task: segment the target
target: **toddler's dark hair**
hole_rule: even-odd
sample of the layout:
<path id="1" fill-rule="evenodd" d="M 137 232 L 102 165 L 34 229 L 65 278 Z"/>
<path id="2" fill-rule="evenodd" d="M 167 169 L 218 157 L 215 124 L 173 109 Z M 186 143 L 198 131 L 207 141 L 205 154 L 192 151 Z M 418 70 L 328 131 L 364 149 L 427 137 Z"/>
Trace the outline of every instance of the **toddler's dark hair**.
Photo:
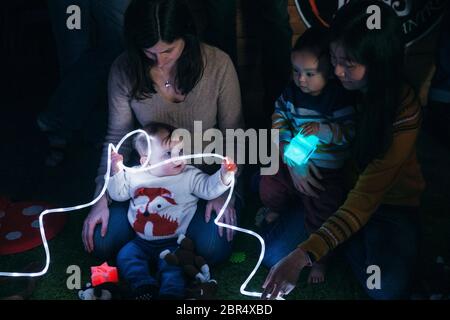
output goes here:
<path id="1" fill-rule="evenodd" d="M 319 70 L 328 74 L 331 68 L 330 61 L 330 33 L 328 29 L 324 27 L 311 27 L 304 32 L 297 40 L 293 48 L 292 47 L 292 52 L 305 51 L 309 52 L 316 56 L 319 64 Z"/>
<path id="2" fill-rule="evenodd" d="M 297 40 L 295 44 L 292 49 L 292 52 L 305 51 L 311 52 L 313 54 L 319 59 L 326 57 L 329 61 L 329 52 L 330 34 L 328 29 L 324 27 L 318 27 L 314 26 L 306 30 Z"/>

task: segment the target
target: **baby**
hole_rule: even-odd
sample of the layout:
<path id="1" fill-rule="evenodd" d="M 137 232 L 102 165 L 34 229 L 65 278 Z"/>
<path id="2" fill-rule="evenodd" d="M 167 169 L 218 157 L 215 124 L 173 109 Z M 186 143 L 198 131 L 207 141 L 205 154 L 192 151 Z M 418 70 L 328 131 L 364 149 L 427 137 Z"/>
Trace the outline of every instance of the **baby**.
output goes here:
<path id="1" fill-rule="evenodd" d="M 124 246 L 120 251 L 117 258 L 118 270 L 130 285 L 133 291 L 133 297 L 139 299 L 180 299 L 184 297 L 185 289 L 185 282 L 182 269 L 177 266 L 170 265 L 159 257 L 161 252 L 167 249 L 173 251 L 178 247 L 177 240 L 178 236 L 186 233 L 188 226 L 196 211 L 198 198 L 209 200 L 217 198 L 229 188 L 236 169 L 235 165 L 228 161 L 223 163 L 221 169 L 214 174 L 210 176 L 180 160 L 170 162 L 162 166 L 137 173 L 121 169 L 120 164 L 124 159 L 119 153 L 111 153 L 112 164 L 110 180 L 108 186 L 108 194 L 113 200 L 120 201 L 130 200 L 128 215 L 129 222 L 137 234 L 136 238 Z M 172 158 L 182 155 L 183 142 L 172 140 L 172 134 L 175 128 L 161 123 L 151 123 L 144 128 L 151 138 L 150 155 L 147 151 L 147 141 L 144 134 L 138 135 L 134 141 L 134 146 L 140 157 L 141 166 L 149 159 L 149 165 L 153 165 Z M 157 271 L 157 277 L 151 274 L 149 267 L 154 267 Z M 210 270 L 201 270 L 207 274 Z"/>
<path id="2" fill-rule="evenodd" d="M 331 65 L 329 59 L 329 46 L 327 30 L 313 27 L 305 31 L 303 35 L 298 39 L 292 51 L 291 60 L 293 67 L 293 80 L 285 89 L 275 104 L 275 111 L 272 117 L 272 129 L 279 129 L 281 157 L 283 161 L 277 174 L 272 176 L 262 176 L 260 187 L 260 195 L 265 208 L 261 211 L 266 223 L 270 223 L 277 219 L 282 212 L 288 209 L 290 204 L 301 201 L 304 207 L 306 232 L 310 233 L 315 232 L 327 218 L 331 216 L 345 200 L 346 192 L 343 171 L 344 162 L 349 157 L 350 142 L 354 134 L 353 122 L 354 104 L 351 93 L 343 89 L 338 81 L 331 79 Z M 316 150 L 311 156 L 309 161 L 315 165 L 318 169 L 315 174 L 324 189 L 305 183 L 304 177 L 307 170 L 307 165 L 297 166 L 290 163 L 284 157 L 284 149 L 299 132 L 304 136 L 315 135 L 320 140 Z M 325 258 L 313 265 L 308 281 L 313 283 L 324 282 L 325 264 Z"/>

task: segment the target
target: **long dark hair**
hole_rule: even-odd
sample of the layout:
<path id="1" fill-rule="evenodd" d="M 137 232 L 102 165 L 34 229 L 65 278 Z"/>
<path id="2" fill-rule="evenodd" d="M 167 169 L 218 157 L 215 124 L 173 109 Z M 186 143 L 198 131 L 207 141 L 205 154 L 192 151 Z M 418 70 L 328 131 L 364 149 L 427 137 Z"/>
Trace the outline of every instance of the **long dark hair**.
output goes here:
<path id="1" fill-rule="evenodd" d="M 202 77 L 204 68 L 200 44 L 193 19 L 185 0 L 133 0 L 126 11 L 124 21 L 125 42 L 127 51 L 130 68 L 129 76 L 132 83 L 130 98 L 139 99 L 145 99 L 156 93 L 150 74 L 150 69 L 154 65 L 154 61 L 150 59 L 144 54 L 143 49 L 153 47 L 159 40 L 170 43 L 182 38 L 185 43 L 183 51 L 177 62 L 177 68 L 175 80 L 175 85 L 182 95 L 190 92 Z"/>
<path id="2" fill-rule="evenodd" d="M 331 41 L 343 47 L 349 60 L 362 64 L 366 67 L 367 77 L 367 86 L 362 95 L 362 107 L 357 117 L 357 127 L 354 152 L 355 158 L 360 168 L 363 169 L 374 159 L 382 157 L 392 143 L 393 131 L 393 124 L 398 113 L 401 100 L 401 92 L 404 81 L 403 69 L 404 65 L 404 38 L 400 21 L 393 10 L 389 6 L 378 0 L 363 0 L 361 1 L 352 1 L 338 11 L 331 25 Z M 370 4 L 380 7 L 381 29 L 369 29 L 366 24 L 371 14 L 366 12 Z"/>

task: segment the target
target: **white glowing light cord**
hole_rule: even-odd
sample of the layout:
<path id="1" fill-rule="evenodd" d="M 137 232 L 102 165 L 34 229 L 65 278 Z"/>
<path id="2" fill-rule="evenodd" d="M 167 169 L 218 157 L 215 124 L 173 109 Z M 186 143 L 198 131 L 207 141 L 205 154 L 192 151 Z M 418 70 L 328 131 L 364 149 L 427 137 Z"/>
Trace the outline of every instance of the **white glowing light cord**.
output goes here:
<path id="1" fill-rule="evenodd" d="M 108 160 L 107 171 L 105 174 L 105 181 L 102 189 L 99 195 L 89 203 L 65 208 L 47 209 L 40 213 L 39 218 L 39 228 L 46 256 L 46 263 L 44 268 L 38 272 L 23 273 L 19 272 L 0 272 L 0 276 L 17 277 L 38 277 L 44 275 L 48 271 L 50 263 L 50 253 L 48 243 L 45 234 L 43 219 L 46 214 L 53 213 L 57 213 L 73 211 L 86 208 L 95 204 L 105 193 L 109 182 L 111 167 L 111 150 L 117 152 L 126 139 L 137 133 L 141 133 L 145 134 L 149 151 L 150 149 L 150 138 L 144 130 L 138 129 L 129 133 L 122 138 L 116 147 L 112 144 L 108 145 Z M 261 264 L 265 253 L 265 243 L 263 238 L 254 231 L 227 224 L 219 221 L 221 218 L 231 199 L 235 184 L 235 179 L 233 175 L 228 196 L 223 206 L 214 220 L 215 225 L 222 227 L 242 232 L 253 236 L 257 238 L 261 244 L 261 252 L 257 263 L 248 277 L 240 287 L 241 294 L 252 297 L 261 297 L 262 293 L 258 292 L 252 292 L 246 290 L 247 285 L 251 280 L 257 271 Z M 124 170 L 136 172 L 144 171 L 156 168 L 175 161 L 206 157 L 215 157 L 226 161 L 226 157 L 218 154 L 209 153 L 197 154 L 181 156 L 172 158 L 148 167 L 149 155 L 144 164 L 139 168 L 131 168 L 121 164 Z M 279 296 L 276 299 L 285 300 Z"/>

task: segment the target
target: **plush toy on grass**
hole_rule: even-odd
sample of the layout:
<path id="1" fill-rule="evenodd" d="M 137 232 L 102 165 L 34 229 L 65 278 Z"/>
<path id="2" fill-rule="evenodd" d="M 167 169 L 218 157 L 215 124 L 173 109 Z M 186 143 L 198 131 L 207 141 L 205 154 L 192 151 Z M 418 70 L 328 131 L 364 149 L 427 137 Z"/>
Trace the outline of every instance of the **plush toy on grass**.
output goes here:
<path id="1" fill-rule="evenodd" d="M 91 283 L 87 283 L 86 287 L 78 292 L 78 295 L 81 300 L 111 300 L 117 298 L 118 294 L 118 289 L 117 285 L 118 281 L 118 273 L 116 267 L 110 267 L 106 262 L 99 266 L 95 266 L 91 267 Z"/>
<path id="2" fill-rule="evenodd" d="M 116 299 L 115 294 L 117 290 L 116 285 L 110 284 L 111 283 L 101 285 L 99 286 L 92 286 L 91 283 L 87 283 L 85 287 L 81 290 L 78 293 L 79 298 L 82 300 L 111 300 Z"/>
<path id="3" fill-rule="evenodd" d="M 169 264 L 178 266 L 182 267 L 184 271 L 190 279 L 195 279 L 202 283 L 206 282 L 210 280 L 210 272 L 209 267 L 204 258 L 195 254 L 195 247 L 193 241 L 184 235 L 180 235 L 178 238 L 177 243 L 181 246 L 172 253 L 168 250 L 161 251 L 160 258 L 165 260 Z"/>

